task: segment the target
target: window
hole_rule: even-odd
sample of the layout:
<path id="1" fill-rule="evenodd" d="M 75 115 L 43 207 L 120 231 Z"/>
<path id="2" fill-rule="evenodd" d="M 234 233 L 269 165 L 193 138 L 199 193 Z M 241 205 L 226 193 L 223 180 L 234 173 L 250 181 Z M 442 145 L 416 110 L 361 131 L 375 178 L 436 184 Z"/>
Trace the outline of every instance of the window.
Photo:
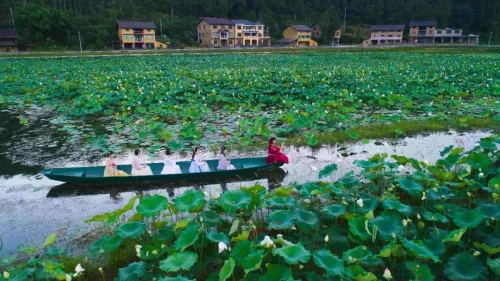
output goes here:
<path id="1" fill-rule="evenodd" d="M 203 27 L 204 31 L 206 27 L 204 24 Z"/>
<path id="2" fill-rule="evenodd" d="M 148 32 L 152 31 L 150 30 L 152 29 L 147 29 Z"/>
<path id="3" fill-rule="evenodd" d="M 442 30 L 437 30 L 437 34 L 442 34 Z"/>
<path id="4" fill-rule="evenodd" d="M 233 32 L 229 32 L 229 38 L 233 38 L 234 37 L 233 34 L 234 36 Z"/>
<path id="5" fill-rule="evenodd" d="M 135 41 L 138 42 L 142 42 L 143 41 L 143 37 L 141 36 L 135 36 Z"/>
<path id="6" fill-rule="evenodd" d="M 262 37 L 262 33 L 259 33 L 258 36 L 261 37 Z"/>
<path id="7" fill-rule="evenodd" d="M 385 36 L 385 34 L 381 34 L 381 38 L 384 38 Z"/>
<path id="8" fill-rule="evenodd" d="M 217 38 L 218 37 L 218 33 L 217 32 L 213 32 L 212 37 Z"/>
<path id="9" fill-rule="evenodd" d="M 394 36 L 391 34 L 389 34 L 388 37 L 391 38 Z"/>
<path id="10" fill-rule="evenodd" d="M 213 28 L 216 29 L 217 27 L 217 25 L 213 25 Z"/>
<path id="11" fill-rule="evenodd" d="M 201 33 L 198 33 L 198 37 L 202 37 Z"/>
<path id="12" fill-rule="evenodd" d="M 242 33 L 237 33 L 237 37 L 242 37 Z"/>
<path id="13" fill-rule="evenodd" d="M 126 30 L 127 31 L 129 31 L 128 27 Z"/>
<path id="14" fill-rule="evenodd" d="M 133 38 L 133 36 L 131 35 L 124 35 L 124 39 L 127 40 L 132 40 Z"/>
<path id="15" fill-rule="evenodd" d="M 145 35 L 145 39 L 150 40 L 154 40 L 154 35 Z"/>
<path id="16" fill-rule="evenodd" d="M 258 26 L 258 30 L 262 30 L 263 27 L 262 26 Z"/>
<path id="17" fill-rule="evenodd" d="M 453 32 L 451 30 L 447 30 L 446 33 L 447 34 L 451 34 Z"/>
<path id="18" fill-rule="evenodd" d="M 242 27 L 241 26 L 237 26 L 237 29 L 240 30 L 241 30 Z"/>
<path id="19" fill-rule="evenodd" d="M 457 34 L 461 33 L 461 30 L 457 30 L 459 29 L 455 30 L 456 35 Z"/>

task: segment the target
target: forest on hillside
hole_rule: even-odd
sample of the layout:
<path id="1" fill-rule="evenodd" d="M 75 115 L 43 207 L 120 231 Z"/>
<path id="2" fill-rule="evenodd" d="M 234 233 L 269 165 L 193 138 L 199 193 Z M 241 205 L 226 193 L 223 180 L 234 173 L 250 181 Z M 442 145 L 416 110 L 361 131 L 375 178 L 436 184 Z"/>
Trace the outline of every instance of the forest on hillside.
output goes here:
<path id="1" fill-rule="evenodd" d="M 311 24 L 318 21 L 326 30 L 326 37 L 331 36 L 336 28 L 343 24 L 345 13 L 346 19 L 347 37 L 342 39 L 344 43 L 359 43 L 366 34 L 366 28 L 371 24 L 407 24 L 411 20 L 437 20 L 439 27 L 463 28 L 464 33 L 480 34 L 480 43 L 487 43 L 491 32 L 493 43 L 500 43 L 500 0 L 3 0 L 0 6 L 0 27 L 10 27 L 14 24 L 21 37 L 19 43 L 31 49 L 75 49 L 78 45 L 78 32 L 80 31 L 84 49 L 110 49 L 112 41 L 118 40 L 116 33 L 116 19 L 154 21 L 157 27 L 157 35 L 161 34 L 176 47 L 196 46 L 196 26 L 200 17 L 221 17 L 259 21 L 269 27 L 269 34 L 274 39 L 282 38 L 282 29 L 289 24 Z M 14 22 L 13 24 L 10 11 L 12 7 Z"/>

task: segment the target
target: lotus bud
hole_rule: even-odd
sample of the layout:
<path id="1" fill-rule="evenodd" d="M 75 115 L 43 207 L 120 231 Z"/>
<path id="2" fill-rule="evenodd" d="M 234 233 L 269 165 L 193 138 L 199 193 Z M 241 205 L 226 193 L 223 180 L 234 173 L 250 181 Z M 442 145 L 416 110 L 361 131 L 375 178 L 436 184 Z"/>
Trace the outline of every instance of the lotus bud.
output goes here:
<path id="1" fill-rule="evenodd" d="M 328 243 L 329 239 L 329 237 L 327 234 L 324 238 L 325 243 Z"/>
<path id="2" fill-rule="evenodd" d="M 218 245 L 218 252 L 221 253 L 225 250 L 229 249 L 228 248 L 228 246 L 224 243 L 223 242 L 219 242 Z"/>
<path id="3" fill-rule="evenodd" d="M 467 196 L 470 197 L 472 196 L 470 192 L 467 192 Z"/>
<path id="4" fill-rule="evenodd" d="M 391 235 L 393 239 L 396 239 L 396 235 L 393 231 L 391 234 Z"/>
<path id="5" fill-rule="evenodd" d="M 423 195 L 421 199 L 422 201 L 425 200 L 426 200 L 426 193 L 424 192 L 422 192 L 422 196 Z"/>
<path id="6" fill-rule="evenodd" d="M 475 257 L 480 255 L 481 253 L 479 251 L 475 251 L 473 254 L 474 257 L 475 255 Z"/>
<path id="7" fill-rule="evenodd" d="M 420 214 L 418 212 L 417 215 L 418 220 L 422 219 L 421 218 Z"/>
<path id="8" fill-rule="evenodd" d="M 282 234 L 278 234 L 277 237 L 278 238 L 283 238 L 283 235 Z"/>
<path id="9" fill-rule="evenodd" d="M 418 222 L 417 226 L 419 229 L 423 229 L 425 227 L 425 223 L 423 222 Z"/>
<path id="10" fill-rule="evenodd" d="M 266 248 L 271 248 L 274 244 L 274 243 L 269 236 L 265 236 L 264 240 L 262 241 L 261 241 L 260 245 L 265 247 Z"/>
<path id="11" fill-rule="evenodd" d="M 204 221 L 203 216 L 202 218 L 201 216 L 199 220 L 202 224 Z"/>
<path id="12" fill-rule="evenodd" d="M 387 280 L 393 279 L 392 275 L 389 269 L 387 267 L 384 272 L 383 277 Z"/>
<path id="13" fill-rule="evenodd" d="M 312 201 L 310 199 L 304 199 L 304 203 L 308 204 Z"/>
<path id="14" fill-rule="evenodd" d="M 267 269 L 269 267 L 269 263 L 266 263 L 265 266 Z"/>
<path id="15" fill-rule="evenodd" d="M 293 227 L 292 225 L 291 230 L 297 230 L 297 229 L 294 225 Z"/>
<path id="16" fill-rule="evenodd" d="M 72 279 L 71 275 L 67 274 L 66 273 L 65 280 L 67 281 L 71 281 Z"/>
<path id="17" fill-rule="evenodd" d="M 483 178 L 484 176 L 484 174 L 483 173 L 479 173 L 478 177 L 479 175 L 479 178 Z"/>
<path id="18" fill-rule="evenodd" d="M 363 199 L 361 198 L 356 201 L 356 203 L 360 206 L 358 207 L 363 207 L 364 203 L 363 204 Z"/>
<path id="19" fill-rule="evenodd" d="M 252 225 L 253 225 L 253 224 L 252 220 L 249 220 L 249 224 Z"/>
<path id="20" fill-rule="evenodd" d="M 9 279 L 10 276 L 9 272 L 5 271 L 3 272 L 3 276 L 5 279 Z"/>
<path id="21" fill-rule="evenodd" d="M 100 267 L 98 269 L 99 272 L 103 273 L 103 269 L 104 268 Z"/>
<path id="22" fill-rule="evenodd" d="M 158 251 L 157 250 L 153 250 L 152 253 L 154 255 L 158 255 Z"/>
<path id="23" fill-rule="evenodd" d="M 349 256 L 348 259 L 348 261 L 352 263 L 354 260 L 352 256 Z"/>
<path id="24" fill-rule="evenodd" d="M 408 224 L 405 218 L 404 220 L 403 218 L 402 223 L 404 227 L 407 227 L 407 223 Z"/>
<path id="25" fill-rule="evenodd" d="M 299 269 L 301 270 L 305 267 L 303 265 L 299 265 Z"/>
<path id="26" fill-rule="evenodd" d="M 387 188 L 389 189 L 386 191 L 391 192 L 393 191 L 393 188 Z"/>

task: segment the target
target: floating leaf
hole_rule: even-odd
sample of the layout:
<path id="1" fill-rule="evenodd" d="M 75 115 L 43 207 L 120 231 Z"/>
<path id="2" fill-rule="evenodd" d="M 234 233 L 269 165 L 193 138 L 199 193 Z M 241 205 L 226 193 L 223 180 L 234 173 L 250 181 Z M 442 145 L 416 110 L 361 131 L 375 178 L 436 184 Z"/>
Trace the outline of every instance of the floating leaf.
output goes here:
<path id="1" fill-rule="evenodd" d="M 456 254 L 448 260 L 444 273 L 447 278 L 454 281 L 479 281 L 486 280 L 488 273 L 485 267 L 478 259 L 467 253 L 462 252 Z"/>
<path id="2" fill-rule="evenodd" d="M 291 267 L 274 264 L 270 264 L 267 268 L 267 269 L 266 273 L 262 276 L 260 276 L 258 280 L 261 281 L 278 281 L 287 280 L 287 281 L 292 279 L 292 273 L 290 268 Z"/>
<path id="3" fill-rule="evenodd" d="M 240 221 L 236 219 L 237 220 L 234 220 L 230 229 L 229 235 L 231 235 L 237 231 L 239 226 Z"/>
<path id="4" fill-rule="evenodd" d="M 199 191 L 193 190 L 186 190 L 180 197 L 175 198 L 174 203 L 175 208 L 181 212 L 188 212 L 192 213 L 201 211 L 205 204 L 205 196 L 203 192 L 198 190 Z"/>
<path id="5" fill-rule="evenodd" d="M 243 232 L 236 236 L 232 238 L 231 237 L 231 242 L 238 242 L 248 240 L 249 236 L 249 231 L 243 231 Z"/>
<path id="6" fill-rule="evenodd" d="M 101 253 L 108 253 L 114 251 L 120 246 L 124 239 L 121 237 L 117 235 L 111 237 L 106 235 L 105 235 L 103 236 L 102 236 L 96 241 L 89 246 L 89 251 L 94 254 Z"/>
<path id="7" fill-rule="evenodd" d="M 412 272 L 415 277 L 415 280 L 424 281 L 434 281 L 435 279 L 428 265 L 424 264 L 420 264 L 416 262 L 406 262 L 406 267 Z"/>
<path id="8" fill-rule="evenodd" d="M 298 262 L 307 263 L 309 260 L 311 255 L 310 252 L 305 249 L 302 244 L 298 243 L 300 244 L 291 245 L 275 249 L 273 249 L 273 253 L 274 255 L 278 255 L 284 258 L 286 263 L 294 265 L 300 263 Z"/>
<path id="9" fill-rule="evenodd" d="M 314 263 L 319 267 L 325 269 L 326 271 L 329 275 L 338 276 L 342 276 L 344 273 L 345 267 L 344 269 L 344 264 L 342 260 L 332 255 L 330 251 L 323 249 L 314 253 L 313 256 Z"/>
<path id="10" fill-rule="evenodd" d="M 115 231 L 116 234 L 121 237 L 125 239 L 126 238 L 139 238 L 146 230 L 146 226 L 144 223 L 140 222 L 127 222 L 117 227 Z"/>
<path id="11" fill-rule="evenodd" d="M 198 254 L 194 253 L 186 251 L 186 252 L 175 253 L 167 257 L 167 259 L 160 261 L 160 269 L 166 272 L 176 272 L 180 270 L 190 270 L 198 258 Z"/>
<path id="12" fill-rule="evenodd" d="M 254 243 L 250 241 L 245 240 L 237 243 L 236 244 L 232 250 L 230 255 L 232 259 L 236 262 L 237 265 L 242 266 L 244 258 L 251 254 L 255 251 L 254 247 Z"/>
<path id="13" fill-rule="evenodd" d="M 167 208 L 168 201 L 166 197 L 158 195 L 154 195 L 148 196 L 141 199 L 138 206 L 137 207 L 137 212 L 145 217 L 153 217 L 159 214 Z"/>
<path id="14" fill-rule="evenodd" d="M 326 165 L 319 173 L 319 177 L 320 179 L 324 177 L 330 176 L 331 174 L 337 170 L 337 165 L 335 164 L 328 164 L 330 165 Z"/>
<path id="15" fill-rule="evenodd" d="M 9 265 L 16 261 L 17 257 L 17 255 L 7 255 L 9 256 L 5 256 L 1 258 L 0 259 L 0 266 L 4 266 Z"/>
<path id="16" fill-rule="evenodd" d="M 189 223 L 189 221 L 187 220 L 182 220 L 177 222 L 176 223 L 174 229 L 174 230 L 183 229 L 187 227 Z"/>
<path id="17" fill-rule="evenodd" d="M 125 267 L 118 270 L 118 281 L 135 281 L 140 279 L 146 272 L 145 264 L 142 260 L 141 262 L 136 262 L 132 263 Z"/>

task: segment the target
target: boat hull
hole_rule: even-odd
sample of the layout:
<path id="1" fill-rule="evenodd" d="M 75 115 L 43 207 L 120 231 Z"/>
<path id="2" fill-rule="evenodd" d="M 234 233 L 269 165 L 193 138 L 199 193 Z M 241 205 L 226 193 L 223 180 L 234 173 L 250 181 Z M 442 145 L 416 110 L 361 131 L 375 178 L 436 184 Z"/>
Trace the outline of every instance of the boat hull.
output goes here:
<path id="1" fill-rule="evenodd" d="M 176 163 L 181 167 L 182 174 L 176 174 L 162 175 L 160 174 L 163 167 L 163 163 L 154 163 L 148 164 L 151 168 L 154 175 L 150 176 L 126 176 L 104 177 L 104 166 L 92 167 L 58 168 L 42 170 L 42 173 L 48 178 L 52 180 L 68 183 L 89 184 L 111 184 L 128 183 L 151 182 L 169 182 L 207 180 L 221 179 L 247 176 L 278 168 L 284 164 L 282 163 L 265 164 L 266 157 L 250 158 L 235 159 L 230 162 L 237 168 L 235 170 L 221 171 L 216 170 L 218 160 L 211 160 L 207 161 L 211 172 L 197 173 L 188 173 L 190 162 L 180 162 Z M 130 174 L 131 170 L 131 165 L 118 165 L 118 169 Z"/>

